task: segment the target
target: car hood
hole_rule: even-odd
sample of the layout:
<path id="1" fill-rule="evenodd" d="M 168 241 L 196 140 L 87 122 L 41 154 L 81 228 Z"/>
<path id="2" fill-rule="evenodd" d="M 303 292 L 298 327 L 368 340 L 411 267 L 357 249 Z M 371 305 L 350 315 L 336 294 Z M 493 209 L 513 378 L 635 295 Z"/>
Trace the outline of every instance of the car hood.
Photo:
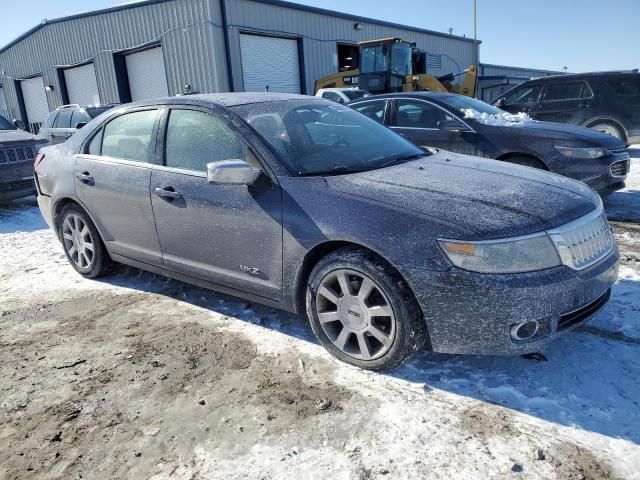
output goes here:
<path id="1" fill-rule="evenodd" d="M 508 130 L 507 133 L 512 134 L 517 131 L 524 135 L 574 141 L 581 142 L 585 142 L 591 145 L 609 149 L 616 149 L 625 148 L 626 146 L 622 141 L 612 136 L 589 128 L 567 124 L 548 122 L 534 121 L 511 126 L 499 126 L 491 127 L 484 124 L 484 128 L 496 128 L 502 130 Z"/>
<path id="2" fill-rule="evenodd" d="M 31 141 L 35 142 L 44 140 L 43 138 L 32 134 L 22 130 L 0 130 L 0 143 L 9 142 L 16 142 Z"/>
<path id="3" fill-rule="evenodd" d="M 591 212 L 601 203 L 596 193 L 584 184 L 559 175 L 527 167 L 462 155 L 441 150 L 434 155 L 415 161 L 391 167 L 355 174 L 326 177 L 329 186 L 346 194 L 354 195 L 415 212 L 421 215 L 454 225 L 463 230 L 466 237 L 460 239 L 482 239 L 501 238 L 529 234 L 558 226 Z"/>

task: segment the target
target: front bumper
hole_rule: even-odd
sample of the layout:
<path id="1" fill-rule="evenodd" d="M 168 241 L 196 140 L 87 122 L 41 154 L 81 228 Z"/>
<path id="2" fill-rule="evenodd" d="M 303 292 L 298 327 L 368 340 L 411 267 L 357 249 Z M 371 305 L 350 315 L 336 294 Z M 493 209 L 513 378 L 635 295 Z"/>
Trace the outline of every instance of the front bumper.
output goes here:
<path id="1" fill-rule="evenodd" d="M 608 300 L 607 293 L 617 279 L 619 254 L 615 246 L 613 251 L 601 261 L 582 271 L 577 271 L 564 266 L 538 272 L 500 275 L 474 273 L 455 268 L 445 272 L 433 272 L 428 286 L 417 296 L 427 323 L 433 351 L 443 353 L 493 355 L 507 355 L 522 354 L 542 351 L 546 345 L 588 320 Z M 541 325 L 539 333 L 529 341 L 511 340 L 512 325 L 533 320 L 539 321 Z"/>
<path id="2" fill-rule="evenodd" d="M 630 166 L 630 157 L 629 153 L 625 148 L 620 150 L 608 151 L 607 155 L 597 159 L 569 159 L 560 155 L 553 163 L 551 167 L 552 171 L 581 181 L 589 185 L 601 194 L 608 194 L 621 189 L 625 187 L 625 179 L 628 173 Z"/>

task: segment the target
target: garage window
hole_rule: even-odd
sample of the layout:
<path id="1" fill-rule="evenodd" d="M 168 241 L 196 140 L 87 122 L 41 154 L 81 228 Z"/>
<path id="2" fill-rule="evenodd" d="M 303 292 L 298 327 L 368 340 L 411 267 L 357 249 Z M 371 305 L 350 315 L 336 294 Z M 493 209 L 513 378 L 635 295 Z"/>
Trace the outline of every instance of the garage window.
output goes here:
<path id="1" fill-rule="evenodd" d="M 152 137 L 157 114 L 157 110 L 146 110 L 122 115 L 109 122 L 105 127 L 102 146 L 102 155 L 139 162 L 149 162 L 149 154 Z"/>

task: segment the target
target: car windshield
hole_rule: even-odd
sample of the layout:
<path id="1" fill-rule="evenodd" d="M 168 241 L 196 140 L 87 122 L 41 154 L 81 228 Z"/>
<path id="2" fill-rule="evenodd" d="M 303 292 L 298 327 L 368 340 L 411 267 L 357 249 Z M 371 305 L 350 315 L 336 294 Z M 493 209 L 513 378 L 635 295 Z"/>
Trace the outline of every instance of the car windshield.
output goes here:
<path id="1" fill-rule="evenodd" d="M 16 128 L 5 118 L 1 116 L 0 117 L 0 130 L 15 130 Z"/>
<path id="2" fill-rule="evenodd" d="M 370 93 L 364 90 L 343 90 L 343 92 L 348 99 L 349 97 L 349 100 L 354 100 L 372 95 Z"/>
<path id="3" fill-rule="evenodd" d="M 438 100 L 457 111 L 464 114 L 466 110 L 474 110 L 482 114 L 491 115 L 499 115 L 505 112 L 504 111 L 496 107 L 479 100 L 461 95 L 449 95 L 439 98 Z"/>
<path id="4" fill-rule="evenodd" d="M 286 165 L 300 175 L 337 174 L 371 170 L 420 157 L 428 154 L 381 124 L 350 108 L 328 102 L 288 101 L 286 102 L 267 102 L 237 106 L 232 109 L 252 126 L 277 153 Z"/>

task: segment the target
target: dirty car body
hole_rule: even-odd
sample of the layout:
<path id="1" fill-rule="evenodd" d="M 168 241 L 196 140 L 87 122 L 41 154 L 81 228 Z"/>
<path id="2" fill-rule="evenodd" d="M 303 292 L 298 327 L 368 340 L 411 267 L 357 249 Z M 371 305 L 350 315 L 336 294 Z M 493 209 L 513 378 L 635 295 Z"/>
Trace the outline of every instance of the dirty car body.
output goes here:
<path id="1" fill-rule="evenodd" d="M 14 199 L 36 194 L 33 178 L 33 161 L 39 149 L 48 143 L 42 139 L 27 132 L 18 129 L 3 117 L 0 117 L 0 201 Z"/>
<path id="2" fill-rule="evenodd" d="M 361 249 L 391 265 L 414 297 L 427 328 L 428 344 L 436 352 L 480 354 L 515 354 L 540 351 L 546 344 L 587 319 L 604 304 L 617 277 L 618 253 L 597 194 L 586 185 L 549 172 L 441 151 L 430 156 L 385 127 L 344 106 L 326 100 L 294 95 L 266 94 L 210 94 L 142 102 L 114 109 L 95 119 L 66 143 L 42 149 L 44 157 L 35 170 L 39 186 L 38 202 L 45 219 L 60 235 L 59 214 L 70 201 L 87 210 L 113 260 L 302 314 L 311 271 L 327 255 L 346 246 Z M 245 146 L 225 151 L 225 170 L 245 165 L 236 158 L 247 158 L 258 178 L 245 185 L 210 184 L 208 172 L 172 167 L 171 156 L 181 132 L 171 130 L 172 115 L 185 109 L 220 118 Z M 111 137 L 109 125 L 125 114 L 153 111 L 151 143 L 143 161 L 114 158 L 104 154 Z M 98 135 L 103 135 L 104 148 L 95 150 Z M 357 145 L 362 126 L 366 132 L 362 145 Z M 514 333 L 521 325 L 527 337 Z M 530 249 L 546 249 L 541 257 Z M 490 265 L 494 257 L 505 265 Z M 127 137 L 131 149 L 137 143 Z"/>

